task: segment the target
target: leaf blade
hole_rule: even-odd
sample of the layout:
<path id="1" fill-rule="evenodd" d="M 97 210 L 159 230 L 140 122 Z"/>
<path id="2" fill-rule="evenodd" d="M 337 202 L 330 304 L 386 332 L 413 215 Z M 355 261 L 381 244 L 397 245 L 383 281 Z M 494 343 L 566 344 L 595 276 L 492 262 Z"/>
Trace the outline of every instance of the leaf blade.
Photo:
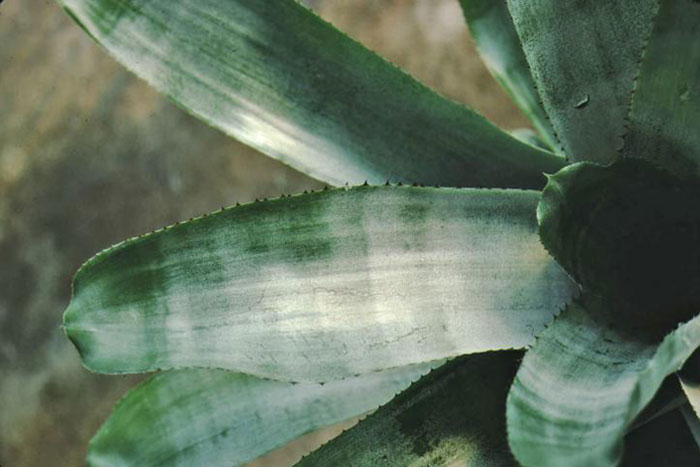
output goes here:
<path id="1" fill-rule="evenodd" d="M 75 277 L 73 299 L 64 316 L 64 328 L 81 352 L 84 364 L 95 371 L 113 373 L 196 366 L 219 367 L 275 379 L 303 381 L 322 381 L 473 352 L 525 346 L 577 289 L 538 243 L 534 210 L 540 195 L 536 192 L 405 187 L 360 187 L 349 190 L 331 190 L 234 208 L 115 246 L 87 262 Z"/>
<path id="2" fill-rule="evenodd" d="M 681 389 L 685 397 L 686 405 L 682 410 L 683 416 L 699 448 L 700 446 L 700 378 L 698 374 L 700 359 L 700 351 L 696 351 L 688 360 L 682 369 L 677 374 Z"/>
<path id="3" fill-rule="evenodd" d="M 700 449 L 700 418 L 698 417 L 696 409 L 690 404 L 687 404 L 680 408 L 680 410 L 690 432 L 693 440 L 695 442 L 696 452 L 697 454 L 697 449 Z"/>
<path id="4" fill-rule="evenodd" d="M 545 109 L 569 159 L 573 161 L 589 161 L 609 163 L 617 159 L 621 147 L 633 84 L 645 41 L 648 37 L 657 5 L 656 0 L 603 2 L 581 2 L 574 0 L 542 0 L 530 1 L 508 0 L 508 6 Z"/>
<path id="5" fill-rule="evenodd" d="M 617 465 L 623 454 L 622 443 L 625 433 L 635 418 L 652 398 L 666 376 L 675 372 L 700 344 L 700 316 L 681 325 L 660 343 L 636 340 L 594 316 L 588 310 L 599 310 L 604 305 L 589 297 L 585 302 L 573 302 L 539 337 L 534 347 L 527 352 L 508 396 L 507 419 L 509 443 L 517 459 L 524 465 L 546 466 L 551 465 Z"/>
<path id="6" fill-rule="evenodd" d="M 556 152 L 560 152 L 560 146 L 547 115 L 541 103 L 516 31 L 505 0 L 460 0 L 463 12 L 480 55 L 491 74 L 507 92 L 519 108 L 530 120 L 547 146 Z"/>
<path id="7" fill-rule="evenodd" d="M 606 167 L 588 162 L 573 164 L 550 177 L 538 208 L 539 231 L 543 244 L 563 268 L 582 286 L 583 290 L 604 298 L 615 310 L 617 323 L 625 322 L 631 332 L 638 334 L 654 334 L 657 339 L 663 337 L 680 323 L 692 318 L 700 306 L 700 287 L 695 279 L 700 273 L 700 251 L 696 248 L 700 218 L 696 207 L 700 200 L 700 185 L 697 181 L 683 180 L 640 159 L 624 159 Z"/>
<path id="8" fill-rule="evenodd" d="M 644 161 L 626 159 L 606 167 L 590 163 L 574 164 L 551 176 L 537 208 L 542 243 L 582 287 L 584 299 L 574 303 L 541 334 L 533 348 L 527 352 L 510 393 L 507 413 L 510 445 L 523 465 L 617 465 L 622 457 L 622 439 L 626 431 L 645 421 L 677 403 L 675 379 L 666 380 L 667 376 L 679 370 L 700 344 L 700 318 L 697 314 L 699 294 L 693 282 L 698 272 L 696 235 L 698 220 L 695 207 L 700 195 L 700 184 L 682 180 Z M 657 393 L 665 386 L 666 394 Z"/>
<path id="9" fill-rule="evenodd" d="M 697 40 L 697 25 L 700 20 L 700 6 L 695 2 L 681 2 L 661 0 L 658 14 L 644 56 L 630 109 L 629 128 L 622 153 L 623 157 L 637 157 L 646 159 L 682 177 L 697 177 L 700 173 L 700 160 L 697 149 L 700 139 L 696 130 L 700 115 L 700 72 L 695 65 L 700 57 L 700 45 Z"/>
<path id="10" fill-rule="evenodd" d="M 397 181 L 435 185 L 540 188 L 543 182 L 541 173 L 555 171 L 564 164 L 559 158 L 516 141 L 470 110 L 442 98 L 325 23 L 296 1 L 174 1 L 63 0 L 62 4 L 85 29 L 120 62 L 196 116 L 253 147 L 312 176 L 338 186 L 348 183 Z"/>
<path id="11" fill-rule="evenodd" d="M 641 465 L 660 465 L 677 466 L 692 465 L 696 463 L 699 455 L 698 446 L 684 419 L 686 404 L 654 420 L 650 423 L 628 434 L 625 440 L 625 451 L 621 466 L 626 467 L 633 467 Z"/>
<path id="12" fill-rule="evenodd" d="M 363 421 L 305 458 L 297 466 L 304 467 L 334 465 L 371 466 L 392 466 L 399 465 L 426 466 L 469 465 L 484 467 L 501 467 L 517 465 L 507 447 L 504 422 L 498 415 L 502 413 L 506 394 L 516 370 L 521 353 L 512 351 L 471 355 L 457 359 L 425 376 L 403 393 Z"/>
<path id="13" fill-rule="evenodd" d="M 684 393 L 690 405 L 696 414 L 696 416 L 700 417 L 700 383 L 691 380 L 687 378 L 680 377 L 679 380 Z"/>
<path id="14" fill-rule="evenodd" d="M 294 384 L 268 380 L 222 370 L 183 370 L 160 373 L 133 389 L 119 402 L 110 416 L 93 438 L 88 447 L 87 461 L 90 466 L 139 465 L 239 465 L 244 464 L 304 434 L 367 412 L 388 401 L 396 394 L 429 370 L 429 364 L 367 375 L 324 384 Z"/>

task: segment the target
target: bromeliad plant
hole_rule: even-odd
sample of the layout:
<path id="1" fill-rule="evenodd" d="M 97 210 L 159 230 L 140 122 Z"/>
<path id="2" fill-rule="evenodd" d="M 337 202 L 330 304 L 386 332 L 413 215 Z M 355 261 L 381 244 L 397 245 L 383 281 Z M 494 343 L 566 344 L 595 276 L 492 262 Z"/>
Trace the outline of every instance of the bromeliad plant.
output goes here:
<path id="1" fill-rule="evenodd" d="M 681 391 L 675 374 L 700 344 L 700 135 L 700 3 L 688 0 L 461 0 L 466 19 L 488 67 L 539 131 L 539 146 L 511 137 L 468 109 L 438 96 L 291 0 L 62 0 L 64 7 L 90 35 L 123 64 L 198 117 L 267 154 L 337 188 L 230 208 L 123 242 L 96 255 L 78 270 L 63 326 L 89 369 L 107 374 L 164 370 L 128 393 L 90 443 L 87 461 L 92 465 L 233 465 L 247 462 L 307 432 L 383 407 L 302 461 L 302 465 L 495 465 L 558 466 L 653 465 L 653 448 L 673 465 L 697 465 L 700 453 L 690 433 L 698 434 L 698 420 L 685 398 L 698 405 L 697 371 L 686 365 Z"/>

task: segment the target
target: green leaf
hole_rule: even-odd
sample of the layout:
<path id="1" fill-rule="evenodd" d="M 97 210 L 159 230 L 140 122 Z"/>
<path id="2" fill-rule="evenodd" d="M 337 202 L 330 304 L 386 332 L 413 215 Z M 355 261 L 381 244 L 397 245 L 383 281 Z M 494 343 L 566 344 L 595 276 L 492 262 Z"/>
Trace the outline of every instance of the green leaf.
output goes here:
<path id="1" fill-rule="evenodd" d="M 695 412 L 700 416 L 700 383 L 684 379 L 681 379 L 682 386 L 687 398 Z"/>
<path id="2" fill-rule="evenodd" d="M 681 370 L 678 374 L 678 379 L 683 392 L 685 395 L 688 402 L 699 418 L 700 416 L 700 348 L 688 359 Z"/>
<path id="3" fill-rule="evenodd" d="M 585 290 L 605 298 L 618 315 L 622 314 L 630 332 L 647 334 L 652 338 L 661 338 L 680 322 L 687 321 L 700 310 L 700 253 L 697 240 L 700 232 L 700 183 L 681 180 L 639 159 L 626 159 L 607 167 L 586 163 L 573 164 L 550 178 L 538 207 L 538 218 L 543 245 Z"/>
<path id="4" fill-rule="evenodd" d="M 223 370 L 184 370 L 161 373 L 151 378 L 128 393 L 90 442 L 87 459 L 90 466 L 142 465 L 225 466 L 244 464 L 306 433 L 359 415 L 387 402 L 430 369 L 428 365 L 422 365 L 375 373 L 324 384 L 296 384 L 267 380 Z"/>
<path id="5" fill-rule="evenodd" d="M 652 422 L 656 419 L 670 412 L 678 409 L 685 404 L 687 404 L 687 399 L 676 376 L 670 376 L 665 379 L 663 383 L 657 391 L 654 397 L 637 417 L 631 426 L 629 431 L 633 431 Z"/>
<path id="6" fill-rule="evenodd" d="M 687 404 L 680 408 L 680 411 L 683 417 L 694 442 L 696 456 L 700 454 L 698 450 L 700 447 L 700 417 L 697 412 L 697 408 L 695 406 L 691 406 L 691 404 Z"/>
<path id="7" fill-rule="evenodd" d="M 687 407 L 683 409 L 683 415 L 697 443 L 700 448 L 700 348 L 688 359 L 678 375 L 678 379 L 687 401 Z"/>
<path id="8" fill-rule="evenodd" d="M 559 143 L 541 103 L 516 31 L 505 0 L 460 0 L 461 5 L 471 33 L 480 54 L 486 66 L 492 75 L 507 92 L 516 104 L 530 120 L 549 149 L 559 150 Z"/>
<path id="9" fill-rule="evenodd" d="M 528 128 L 517 128 L 508 132 L 516 138 L 528 144 L 545 149 L 547 148 L 547 144 L 532 130 Z"/>
<path id="10" fill-rule="evenodd" d="M 650 423 L 628 434 L 625 439 L 625 450 L 621 466 L 626 467 L 637 467 L 644 466 L 667 467 L 696 466 L 700 457 L 700 452 L 691 432 L 684 419 L 684 411 L 687 405 L 683 408 L 674 410 L 662 416 Z"/>
<path id="11" fill-rule="evenodd" d="M 508 6 L 544 107 L 568 157 L 574 161 L 586 160 L 607 163 L 616 159 L 621 148 L 632 88 L 645 41 L 649 36 L 653 17 L 657 9 L 657 0 L 582 1 L 578 0 L 508 0 Z"/>
<path id="12" fill-rule="evenodd" d="M 584 295 L 584 301 L 574 302 L 540 335 L 533 348 L 526 353 L 510 391 L 507 404 L 507 420 L 509 444 L 518 461 L 527 466 L 614 466 L 621 460 L 623 436 L 633 421 L 652 398 L 666 376 L 675 372 L 700 344 L 700 316 L 680 326 L 668 335 L 661 343 L 633 338 L 624 330 L 602 318 L 611 316 L 610 310 L 600 311 L 609 305 L 599 299 Z"/>
<path id="13" fill-rule="evenodd" d="M 700 173 L 700 134 L 697 130 L 700 119 L 700 68 L 696 65 L 700 59 L 700 43 L 697 39 L 697 26 L 700 22 L 700 2 L 660 0 L 660 7 L 645 54 L 632 102 L 628 134 L 625 139 L 624 156 L 645 158 L 681 176 L 699 177 Z"/>
<path id="14" fill-rule="evenodd" d="M 681 385 L 686 396 L 688 401 L 699 418 L 700 416 L 700 382 L 685 378 L 680 378 Z"/>
<path id="15" fill-rule="evenodd" d="M 683 389 L 689 403 L 682 409 L 682 413 L 697 445 L 700 449 L 700 384 L 682 378 L 681 382 Z"/>
<path id="16" fill-rule="evenodd" d="M 121 63 L 196 116 L 253 147 L 312 176 L 332 184 L 393 181 L 416 182 L 431 185 L 542 188 L 542 172 L 556 171 L 565 164 L 559 157 L 518 142 L 469 109 L 442 98 L 389 63 L 342 34 L 294 0 L 201 0 L 196 2 L 181 0 L 60 0 L 65 8 L 86 30 Z"/>
<path id="17" fill-rule="evenodd" d="M 586 163 L 573 164 L 550 178 L 537 209 L 542 243 L 588 293 L 585 303 L 573 303 L 541 336 L 531 351 L 527 353 L 509 396 L 508 411 L 509 440 L 516 456 L 523 465 L 617 465 L 622 453 L 621 438 L 636 420 L 636 426 L 664 410 L 662 396 L 660 406 L 645 409 L 666 376 L 676 371 L 700 344 L 700 317 L 694 317 L 699 309 L 697 234 L 700 222 L 696 207 L 700 199 L 700 188 L 697 183 L 684 181 L 641 160 L 627 159 L 607 167 Z"/>
<path id="18" fill-rule="evenodd" d="M 302 460 L 298 467 L 341 465 L 346 466 L 388 467 L 399 466 L 445 466 L 466 465 L 480 467 L 501 467 L 517 465 L 508 449 L 502 415 L 506 396 L 522 353 L 510 351 L 472 355 L 460 358 L 430 373 L 386 405 L 351 429 Z"/>
<path id="19" fill-rule="evenodd" d="M 85 366 L 96 371 L 112 373 L 191 367 L 219 367 L 274 379 L 298 381 L 322 381 L 486 350 L 524 347 L 576 290 L 574 285 L 542 248 L 536 233 L 535 207 L 540 193 L 523 191 L 402 187 L 383 186 L 331 190 L 252 204 L 226 210 L 113 246 L 86 263 L 75 276 L 72 301 L 63 318 L 66 332 L 81 352 Z"/>

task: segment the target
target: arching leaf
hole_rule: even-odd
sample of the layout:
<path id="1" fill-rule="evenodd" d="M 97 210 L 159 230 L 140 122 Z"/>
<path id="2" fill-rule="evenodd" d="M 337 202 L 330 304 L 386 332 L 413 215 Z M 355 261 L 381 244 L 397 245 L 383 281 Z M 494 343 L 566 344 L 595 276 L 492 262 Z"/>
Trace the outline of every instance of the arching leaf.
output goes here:
<path id="1" fill-rule="evenodd" d="M 687 403 L 687 399 L 676 376 L 669 376 L 664 381 L 657 391 L 654 397 L 645 407 L 636 418 L 630 428 L 630 432 L 650 423 L 658 418 L 668 413 L 678 409 Z"/>
<path id="2" fill-rule="evenodd" d="M 296 384 L 267 380 L 223 370 L 181 370 L 158 374 L 130 391 L 119 404 L 91 441 L 88 449 L 87 462 L 92 467 L 122 465 L 227 466 L 244 464 L 306 433 L 359 415 L 387 402 L 430 369 L 429 364 L 375 373 L 324 384 Z"/>
<path id="3" fill-rule="evenodd" d="M 700 457 L 700 451 L 691 431 L 684 419 L 687 404 L 681 408 L 676 409 L 629 433 L 625 439 L 625 449 L 621 467 L 657 466 L 674 467 L 695 465 Z"/>
<path id="4" fill-rule="evenodd" d="M 135 372 L 187 367 L 219 367 L 275 379 L 298 381 L 324 381 L 475 352 L 526 346 L 577 289 L 543 249 L 536 232 L 535 208 L 540 193 L 502 190 L 446 189 L 383 186 L 332 190 L 252 204 L 226 210 L 116 245 L 87 262 L 75 276 L 72 302 L 64 315 L 64 326 L 88 368 L 105 373 Z"/>
<path id="5" fill-rule="evenodd" d="M 542 172 L 554 172 L 565 164 L 554 155 L 520 143 L 472 111 L 437 95 L 397 68 L 339 32 L 294 0 L 147 0 L 62 0 L 62 4 L 84 29 L 125 66 L 199 118 L 263 152 L 321 180 L 334 184 L 393 181 L 416 182 L 430 185 L 539 188 L 543 185 Z"/>
<path id="6" fill-rule="evenodd" d="M 527 352 L 509 394 L 507 410 L 509 444 L 518 459 L 525 466 L 597 466 L 616 465 L 622 457 L 622 438 L 652 399 L 668 375 L 676 373 L 700 344 L 699 290 L 694 284 L 699 274 L 697 258 L 697 227 L 700 223 L 696 208 L 700 193 L 698 183 L 685 182 L 642 161 L 625 160 L 608 167 L 587 163 L 574 164 L 551 177 L 538 206 L 538 220 L 543 244 L 583 287 L 583 299 L 572 304 L 541 334 L 532 349 Z"/>
<path id="7" fill-rule="evenodd" d="M 534 347 L 527 352 L 508 395 L 507 418 L 509 444 L 518 461 L 525 466 L 615 466 L 622 459 L 622 439 L 635 418 L 652 398 L 666 376 L 675 372 L 700 344 L 700 316 L 680 326 L 661 342 L 635 339 L 614 323 L 606 323 L 604 317 L 612 317 L 614 310 L 604 309 L 607 305 L 590 297 L 583 302 L 574 302 L 540 335 Z"/>
<path id="8" fill-rule="evenodd" d="M 522 353 L 513 351 L 481 354 L 462 357 L 427 375 L 389 403 L 351 429 L 302 460 L 298 467 L 326 466 L 381 467 L 406 466 L 429 467 L 464 465 L 479 467 L 508 467 L 517 465 L 507 446 L 503 413 L 506 395 L 518 365 Z"/>
<path id="9" fill-rule="evenodd" d="M 696 66 L 700 58 L 700 42 L 698 38 L 698 25 L 700 21 L 700 3 L 691 1 L 660 0 L 660 10 L 655 20 L 652 34 L 645 51 L 644 57 L 632 102 L 628 133 L 625 139 L 623 155 L 627 157 L 639 157 L 647 159 L 683 177 L 700 177 L 700 134 L 697 130 L 700 119 L 700 67 Z"/>
<path id="10" fill-rule="evenodd" d="M 516 31 L 505 0 L 460 0 L 461 5 L 471 33 L 481 57 L 489 71 L 508 93 L 516 104 L 530 120 L 542 139 L 551 150 L 560 151 L 558 141 L 541 103 Z"/>
<path id="11" fill-rule="evenodd" d="M 700 229 L 700 183 L 680 179 L 639 159 L 626 159 L 607 167 L 586 163 L 573 164 L 552 176 L 544 190 L 538 210 L 541 237 L 544 245 L 564 268 L 588 291 L 604 298 L 615 310 L 632 332 L 652 334 L 658 339 L 700 311 L 700 251 L 697 246 Z"/>
<path id="12" fill-rule="evenodd" d="M 644 44 L 650 34 L 653 18 L 657 8 L 657 0 L 582 1 L 578 0 L 508 0 L 508 6 L 545 109 L 568 157 L 574 161 L 586 160 L 605 163 L 615 160 L 621 147 L 634 79 L 637 73 Z"/>
<path id="13" fill-rule="evenodd" d="M 696 448 L 695 453 L 696 455 L 700 455 L 700 451 L 697 450 L 700 449 L 700 419 L 695 410 L 690 404 L 685 404 L 680 410 L 681 413 L 687 425 L 687 427 L 693 439 L 695 448 Z"/>

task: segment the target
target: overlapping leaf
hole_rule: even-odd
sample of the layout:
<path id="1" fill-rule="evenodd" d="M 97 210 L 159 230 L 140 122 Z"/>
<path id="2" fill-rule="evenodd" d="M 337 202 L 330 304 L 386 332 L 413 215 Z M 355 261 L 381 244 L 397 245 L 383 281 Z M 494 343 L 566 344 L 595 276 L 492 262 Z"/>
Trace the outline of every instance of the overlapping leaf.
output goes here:
<path id="1" fill-rule="evenodd" d="M 541 139 L 539 135 L 532 130 L 528 128 L 517 128 L 508 132 L 513 136 L 522 141 L 537 147 L 548 149 L 548 145 Z"/>
<path id="2" fill-rule="evenodd" d="M 87 459 L 91 467 L 124 465 L 219 466 L 242 465 L 306 433 L 369 411 L 389 401 L 396 394 L 429 370 L 430 366 L 422 365 L 371 374 L 323 384 L 294 384 L 261 379 L 223 370 L 181 370 L 158 374 L 135 388 L 116 406 L 113 413 L 90 442 Z"/>
<path id="3" fill-rule="evenodd" d="M 700 385 L 697 381 L 693 381 L 689 379 L 682 378 L 681 382 L 683 390 L 689 402 L 697 417 L 700 417 Z"/>
<path id="4" fill-rule="evenodd" d="M 700 311 L 700 249 L 697 241 L 700 230 L 700 182 L 682 180 L 641 160 L 625 159 L 609 167 L 588 163 L 573 164 L 551 177 L 538 207 L 538 217 L 542 242 L 557 260 L 585 289 L 604 298 L 626 318 L 612 318 L 623 322 L 635 333 L 654 334 L 658 338 L 669 332 L 679 323 L 689 319 Z"/>
<path id="5" fill-rule="evenodd" d="M 606 324 L 601 317 L 601 307 L 608 306 L 595 299 L 571 304 L 539 337 L 534 347 L 527 352 L 508 396 L 507 417 L 509 444 L 517 459 L 525 466 L 615 466 L 621 459 L 623 437 L 635 418 L 652 398 L 666 376 L 675 372 L 700 344 L 700 317 L 694 318 L 671 333 L 660 343 L 635 339 L 611 325 Z M 604 314 L 609 316 L 612 310 L 605 310 Z"/>
<path id="6" fill-rule="evenodd" d="M 687 404 L 687 400 L 680 383 L 674 375 L 665 379 L 653 398 L 636 418 L 629 431 L 633 431 L 643 426 L 653 422 L 654 420 L 682 407 L 683 405 Z"/>
<path id="7" fill-rule="evenodd" d="M 586 160 L 605 163 L 615 160 L 621 147 L 634 79 L 637 74 L 644 44 L 650 34 L 653 17 L 657 10 L 657 0 L 580 1 L 576 0 L 508 0 L 508 6 L 543 103 L 567 156 L 574 161 Z"/>
<path id="8" fill-rule="evenodd" d="M 87 262 L 75 277 L 73 298 L 63 320 L 66 331 L 80 351 L 85 364 L 95 371 L 115 373 L 186 367 L 220 367 L 280 380 L 323 381 L 474 352 L 526 346 L 576 290 L 564 272 L 548 256 L 537 238 L 535 208 L 540 193 L 502 190 L 445 189 L 382 186 L 326 191 L 237 207 L 117 245 Z"/>
<path id="9" fill-rule="evenodd" d="M 692 433 L 684 419 L 684 415 L 687 405 L 680 409 L 676 409 L 662 416 L 648 424 L 631 431 L 625 438 L 625 450 L 621 465 L 625 467 L 654 466 L 662 466 L 675 467 L 696 465 L 700 455 L 700 451 Z"/>
<path id="10" fill-rule="evenodd" d="M 538 194 L 525 192 L 366 187 L 277 200 L 229 210 L 117 245 L 88 262 L 76 276 L 73 299 L 65 317 L 65 328 L 90 369 L 116 373 L 187 367 L 219 367 L 286 381 L 333 381 L 325 386 L 277 382 L 217 370 L 191 370 L 158 376 L 130 394 L 91 444 L 90 461 L 96 465 L 147 460 L 187 464 L 244 462 L 300 434 L 376 406 L 425 368 L 395 368 L 473 352 L 524 347 L 576 289 L 537 243 L 533 213 Z M 560 158 L 508 136 L 471 111 L 443 99 L 338 32 L 293 1 L 62 0 L 69 13 L 116 58 L 195 115 L 264 152 L 329 183 L 394 180 L 458 186 L 540 187 L 543 173 L 563 167 Z M 661 385 L 700 345 L 698 265 L 699 186 L 646 166 L 625 163 L 606 169 L 592 165 L 574 166 L 551 179 L 538 212 L 543 242 L 587 292 L 547 328 L 526 356 L 507 398 L 508 441 L 523 465 L 616 465 L 622 458 L 622 439 Z M 462 0 L 470 26 L 491 69 L 552 146 L 555 131 L 571 159 L 610 162 L 622 155 L 649 159 L 681 176 L 698 174 L 694 124 L 700 116 L 695 58 L 700 52 L 694 37 L 700 7 L 666 0 L 591 2 L 543 0 L 502 2 Z M 468 461 L 486 466 L 514 463 L 504 443 L 502 420 L 494 419 L 515 369 L 517 352 L 465 357 L 434 373 L 359 426 L 304 461 L 311 466 L 335 463 L 440 465 Z M 662 430 L 668 414 L 640 428 Z M 682 380 L 690 401 L 694 403 L 692 383 Z M 691 427 L 697 429 L 697 417 L 685 413 Z M 630 132 L 621 147 L 628 116 Z M 639 70 L 633 102 L 629 99 Z"/>
<path id="11" fill-rule="evenodd" d="M 558 151 L 559 145 L 551 125 L 541 103 L 516 31 L 505 0 L 460 0 L 471 34 L 475 41 L 480 55 L 490 72 L 507 92 L 516 104 L 531 121 L 548 147 Z"/>
<path id="12" fill-rule="evenodd" d="M 696 278 L 700 276 L 696 227 L 700 224 L 696 208 L 700 193 L 698 183 L 684 182 L 641 161 L 626 160 L 608 167 L 587 163 L 575 164 L 551 177 L 537 210 L 541 237 L 545 246 L 583 287 L 583 299 L 574 303 L 545 330 L 525 357 L 509 394 L 507 414 L 510 446 L 520 462 L 527 466 L 595 466 L 616 465 L 621 460 L 623 436 L 669 375 L 677 371 L 700 345 L 700 304 Z"/>
<path id="13" fill-rule="evenodd" d="M 507 446 L 503 414 L 506 394 L 523 353 L 510 351 L 466 356 L 452 362 L 426 376 L 392 401 L 351 429 L 301 461 L 299 467 L 324 466 L 390 467 L 397 466 L 444 466 L 465 465 L 481 467 L 504 467 L 517 465 Z"/>
<path id="14" fill-rule="evenodd" d="M 687 400 L 687 404 L 682 411 L 684 417 L 699 448 L 700 446 L 700 350 L 696 350 L 696 352 L 691 356 L 678 374 L 678 379 L 683 392 Z"/>
<path id="15" fill-rule="evenodd" d="M 629 157 L 639 157 L 647 159 L 683 177 L 696 177 L 700 175 L 700 134 L 697 130 L 700 119 L 700 68 L 697 64 L 700 59 L 700 42 L 698 38 L 698 25 L 700 21 L 700 3 L 691 1 L 661 0 L 659 11 L 654 23 L 653 31 L 646 48 L 633 99 L 629 121 L 629 130 L 625 140 L 623 155 Z"/>
<path id="16" fill-rule="evenodd" d="M 694 442 L 696 458 L 700 455 L 700 451 L 697 450 L 700 449 L 700 419 L 698 416 L 695 408 L 689 404 L 687 404 L 681 408 L 680 411 L 687 425 L 688 430 Z"/>
<path id="17" fill-rule="evenodd" d="M 202 0 L 195 2 L 180 0 L 62 0 L 62 4 L 84 29 L 125 66 L 203 120 L 263 152 L 321 180 L 334 184 L 394 181 L 415 182 L 433 185 L 540 188 L 544 182 L 540 173 L 558 170 L 564 162 L 551 154 L 518 142 L 472 111 L 437 95 L 403 72 L 337 31 L 294 0 Z"/>
<path id="18" fill-rule="evenodd" d="M 699 418 L 700 416 L 700 350 L 698 350 L 690 357 L 678 375 L 678 379 L 683 392 L 685 395 L 688 402 Z"/>

